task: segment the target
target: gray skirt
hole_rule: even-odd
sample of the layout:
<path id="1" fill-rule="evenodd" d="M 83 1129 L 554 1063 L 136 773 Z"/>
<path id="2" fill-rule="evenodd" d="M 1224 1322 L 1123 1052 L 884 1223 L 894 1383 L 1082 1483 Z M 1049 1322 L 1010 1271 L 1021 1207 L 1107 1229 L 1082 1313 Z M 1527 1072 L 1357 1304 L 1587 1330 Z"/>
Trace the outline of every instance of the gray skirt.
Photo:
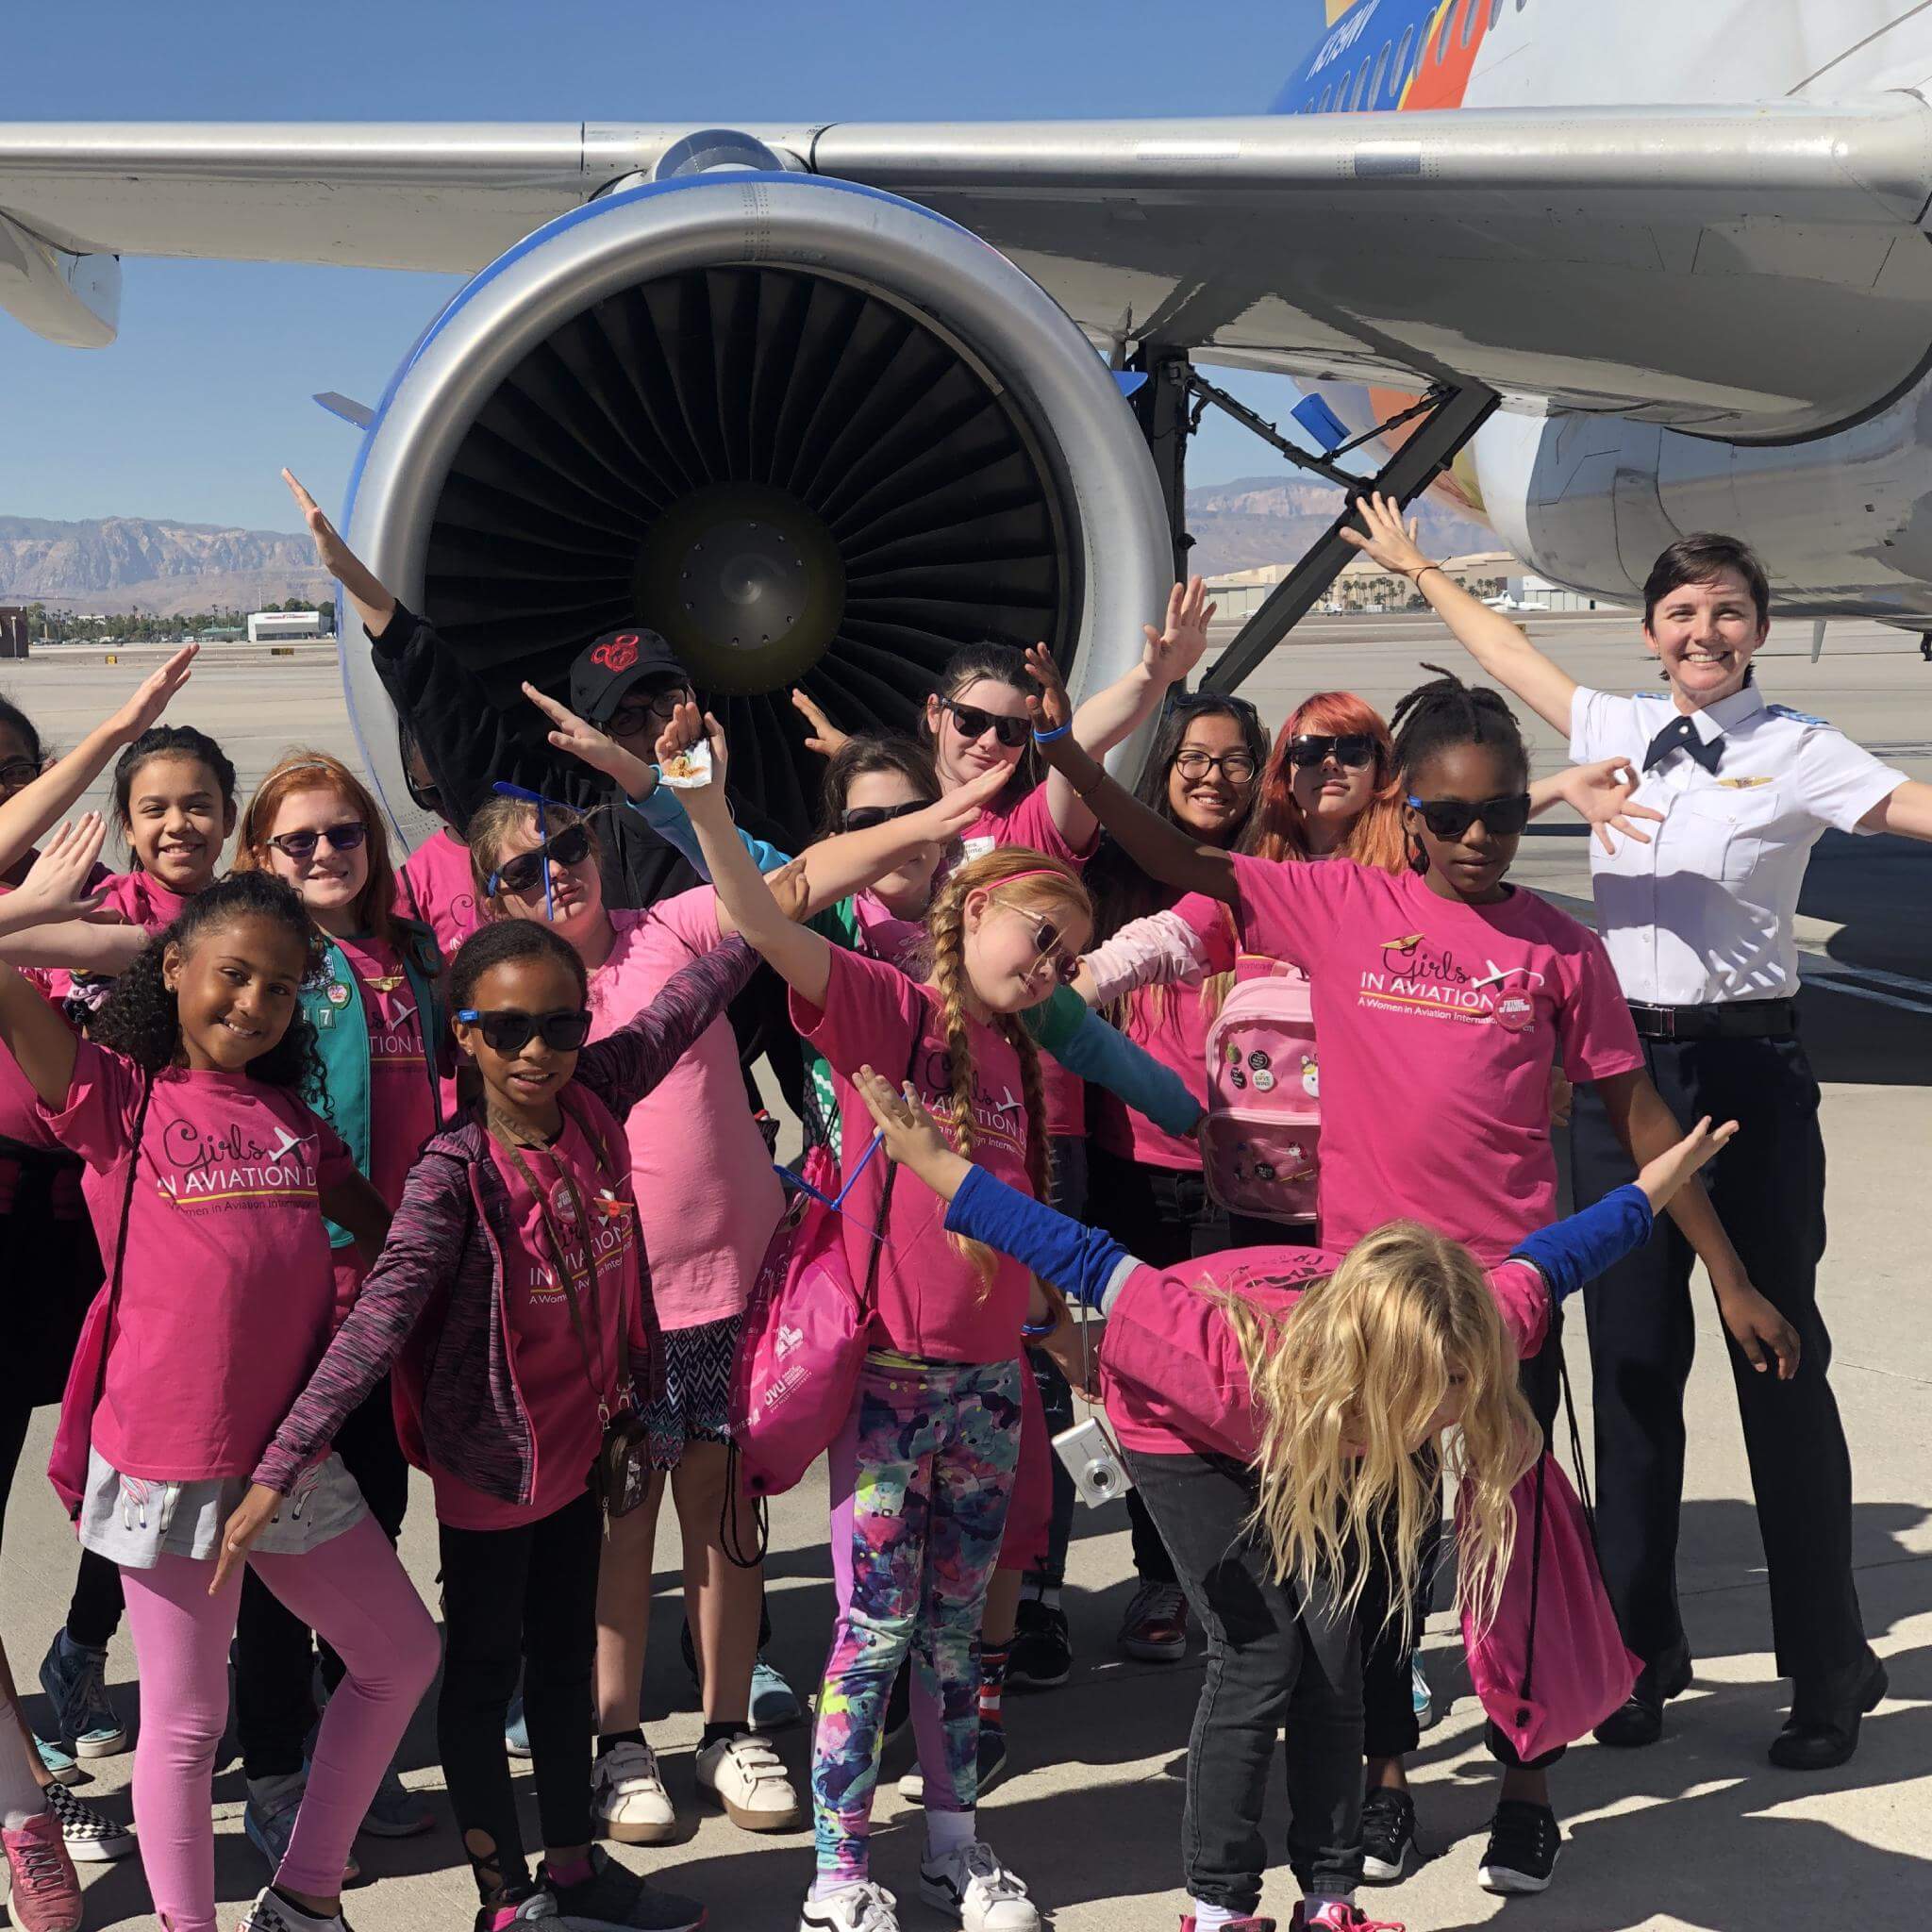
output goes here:
<path id="1" fill-rule="evenodd" d="M 124 1568 L 151 1569 L 163 1555 L 212 1561 L 227 1520 L 248 1492 L 252 1482 L 243 1476 L 175 1482 L 123 1476 L 91 1448 L 86 1491 L 77 1524 L 81 1545 Z M 367 1511 L 359 1489 L 339 1457 L 333 1453 L 302 1475 L 251 1552 L 270 1556 L 304 1556 L 355 1525 Z"/>

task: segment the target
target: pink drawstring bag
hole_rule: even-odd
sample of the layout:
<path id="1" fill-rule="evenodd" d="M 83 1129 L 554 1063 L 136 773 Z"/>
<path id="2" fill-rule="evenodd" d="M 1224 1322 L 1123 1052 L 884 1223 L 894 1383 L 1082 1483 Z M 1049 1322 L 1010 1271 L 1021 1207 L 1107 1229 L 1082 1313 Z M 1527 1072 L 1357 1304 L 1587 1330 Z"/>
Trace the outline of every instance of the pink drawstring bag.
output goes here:
<path id="1" fill-rule="evenodd" d="M 758 1500 L 795 1488 L 812 1463 L 828 1447 L 849 1416 L 866 1350 L 872 1291 L 895 1168 L 890 1169 L 881 1194 L 867 1280 L 862 1293 L 851 1281 L 840 1234 L 841 1203 L 881 1142 L 876 1139 L 838 1194 L 827 1191 L 835 1178 L 829 1151 L 817 1145 L 808 1153 L 793 1196 L 767 1249 L 742 1319 L 730 1391 L 730 1429 L 740 1491 Z"/>
<path id="2" fill-rule="evenodd" d="M 1466 1612 L 1463 1621 L 1464 1641 L 1472 1681 L 1486 1712 L 1525 1761 L 1584 1737 L 1628 1698 L 1641 1664 L 1625 1647 L 1601 1575 L 1590 1513 L 1554 1456 L 1546 1450 L 1512 1491 L 1517 1534 L 1494 1621 L 1479 1630 Z"/>

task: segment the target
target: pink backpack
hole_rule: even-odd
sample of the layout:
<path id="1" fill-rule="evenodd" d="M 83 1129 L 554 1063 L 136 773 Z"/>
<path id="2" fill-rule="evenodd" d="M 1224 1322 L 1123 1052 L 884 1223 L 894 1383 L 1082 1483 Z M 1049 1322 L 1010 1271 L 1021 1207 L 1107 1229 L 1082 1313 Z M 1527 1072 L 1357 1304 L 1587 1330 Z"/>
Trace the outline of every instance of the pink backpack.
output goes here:
<path id="1" fill-rule="evenodd" d="M 1583 1738 L 1628 1699 L 1641 1662 L 1626 1648 L 1601 1576 L 1591 1513 L 1553 1454 L 1546 1450 L 1511 1493 L 1517 1524 L 1512 1555 L 1494 1621 L 1479 1630 L 1465 1614 L 1462 1630 L 1472 1682 L 1488 1716 L 1509 1740 L 1524 1761 Z M 1566 1373 L 1563 1394 L 1570 1408 L 1573 1453 L 1583 1465 Z"/>
<path id="2" fill-rule="evenodd" d="M 836 1177 L 829 1150 L 816 1145 L 806 1156 L 801 1182 L 770 1242 L 742 1319 L 730 1391 L 729 1426 L 738 1479 L 733 1489 L 758 1500 L 790 1491 L 834 1441 L 850 1413 L 866 1349 L 882 1230 L 897 1169 L 889 1169 L 873 1231 L 872 1259 L 863 1291 L 851 1279 L 841 1237 L 841 1202 L 881 1143 L 876 1137 L 841 1191 L 830 1192 Z"/>
<path id="3" fill-rule="evenodd" d="M 1208 1032 L 1206 1051 L 1209 1104 L 1202 1141 L 1207 1182 L 1213 1198 L 1226 1209 L 1284 1224 L 1311 1223 L 1315 1220 L 1320 1131 L 1319 1074 L 1308 980 L 1287 963 L 1243 958 L 1235 983 Z M 1261 967 L 1253 976 L 1239 976 L 1243 968 Z"/>

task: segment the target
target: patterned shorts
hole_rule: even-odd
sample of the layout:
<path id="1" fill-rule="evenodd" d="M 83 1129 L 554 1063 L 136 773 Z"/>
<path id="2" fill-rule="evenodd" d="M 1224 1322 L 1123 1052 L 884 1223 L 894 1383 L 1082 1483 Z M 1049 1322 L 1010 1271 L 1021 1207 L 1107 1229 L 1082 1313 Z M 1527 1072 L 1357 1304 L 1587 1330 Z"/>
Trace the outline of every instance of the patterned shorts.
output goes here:
<path id="1" fill-rule="evenodd" d="M 733 1316 L 709 1323 L 663 1331 L 661 1338 L 665 1359 L 663 1395 L 644 1407 L 643 1418 L 649 1432 L 649 1456 L 654 1469 L 667 1472 L 678 1466 L 687 1441 L 728 1442 L 730 1389 L 742 1317 Z"/>

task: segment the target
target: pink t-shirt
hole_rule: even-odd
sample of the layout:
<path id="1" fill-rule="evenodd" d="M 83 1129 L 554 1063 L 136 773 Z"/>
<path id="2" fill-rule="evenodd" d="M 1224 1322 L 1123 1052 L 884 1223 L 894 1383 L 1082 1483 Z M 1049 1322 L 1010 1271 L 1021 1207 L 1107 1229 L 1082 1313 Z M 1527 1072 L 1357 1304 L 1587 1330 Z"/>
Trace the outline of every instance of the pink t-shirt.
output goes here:
<path id="1" fill-rule="evenodd" d="M 330 1254 L 318 1195 L 354 1173 L 349 1151 L 331 1127 L 290 1094 L 239 1074 L 170 1070 L 157 1076 L 137 1149 L 131 1139 L 143 1080 L 132 1061 L 82 1041 L 66 1105 L 41 1112 L 50 1133 L 88 1163 L 83 1185 L 103 1257 L 111 1269 L 125 1194 L 130 1204 L 119 1304 L 109 1336 L 104 1397 L 93 1420 L 93 1441 L 117 1472 L 151 1480 L 184 1481 L 249 1474 L 317 1363 L 330 1336 L 334 1306 Z M 130 1196 L 126 1162 L 136 1160 Z"/>
<path id="2" fill-rule="evenodd" d="M 1241 947 L 1295 962 L 1308 972 L 1322 1068 L 1323 1135 L 1318 1206 L 1323 1244 L 1342 1250 L 1389 1219 L 1409 1215 L 1466 1242 L 1488 1266 L 1502 1260 L 1518 1240 L 1555 1218 L 1556 1171 L 1549 1135 L 1550 1072 L 1557 1059 L 1578 1084 L 1627 1073 L 1643 1065 L 1632 1022 L 1601 941 L 1578 924 L 1521 887 L 1500 903 L 1481 908 L 1439 896 L 1414 873 L 1392 874 L 1339 858 L 1319 865 L 1235 857 Z M 1227 922 L 1219 902 L 1196 895 L 1181 901 L 1174 912 L 1204 939 L 1211 971 L 1234 964 Z"/>
<path id="3" fill-rule="evenodd" d="M 399 1205 L 405 1179 L 424 1142 L 437 1127 L 422 1023 L 413 990 L 395 947 L 371 939 L 336 941 L 356 975 L 370 1041 L 370 1180 L 391 1211 Z"/>
<path id="4" fill-rule="evenodd" d="M 963 859 L 968 862 L 1001 847 L 1016 845 L 1030 848 L 1079 870 L 1098 846 L 1098 830 L 1083 851 L 1073 848 L 1055 822 L 1047 805 L 1047 784 L 1042 780 L 1008 810 L 989 807 L 960 838 Z M 1050 1058 L 1044 1058 L 1041 1068 L 1048 1117 L 1048 1130 L 1051 1136 L 1083 1136 L 1086 1132 L 1085 1082 Z"/>
<path id="5" fill-rule="evenodd" d="M 189 896 L 177 893 L 142 870 L 107 877 L 101 910 L 116 912 L 129 924 L 139 924 L 151 935 L 163 930 L 176 919 L 189 904 Z"/>
<path id="6" fill-rule="evenodd" d="M 508 1191 L 516 1243 L 503 1257 L 510 1369 L 530 1424 L 534 1447 L 530 1502 L 510 1505 L 485 1494 L 430 1459 L 438 1520 L 459 1529 L 494 1530 L 533 1523 L 565 1507 L 584 1491 L 604 1432 L 594 1387 L 614 1413 L 626 1377 L 631 1317 L 641 1292 L 635 1208 L 603 1171 L 585 1132 L 566 1109 L 564 1131 L 552 1148 L 519 1148 L 520 1159 L 547 1196 L 551 1219 L 575 1283 L 584 1339 L 580 1341 L 538 1200 L 512 1158 L 491 1138 L 490 1154 Z M 588 1257 L 577 1208 L 580 1201 L 592 1225 Z"/>
<path id="7" fill-rule="evenodd" d="M 835 1074 L 841 1123 L 841 1174 L 857 1177 L 841 1214 L 843 1251 L 855 1285 L 863 1291 L 873 1252 L 872 1235 L 887 1171 L 882 1155 L 858 1169 L 874 1133 L 872 1117 L 849 1078 L 864 1063 L 897 1083 L 908 1072 L 926 1104 L 945 1122 L 952 1101 L 951 1060 L 937 996 L 885 962 L 834 948 L 824 1008 L 791 995 L 792 1024 L 824 1055 Z M 946 1204 L 908 1172 L 900 1171 L 893 1186 L 878 1264 L 872 1344 L 924 1360 L 983 1363 L 1009 1360 L 1018 1355 L 1031 1276 L 1017 1261 L 999 1256 L 990 1286 L 945 1233 Z M 1031 1195 L 1025 1159 L 1027 1125 L 1018 1056 L 1002 1035 L 972 1020 L 974 1161 Z"/>
<path id="8" fill-rule="evenodd" d="M 395 873 L 401 910 L 409 917 L 430 926 L 446 963 L 482 921 L 475 895 L 470 850 L 446 826 L 434 833 L 405 860 Z"/>
<path id="9" fill-rule="evenodd" d="M 625 1125 L 652 1295 L 659 1326 L 670 1331 L 740 1315 L 783 1208 L 783 1193 L 749 1104 L 732 1027 L 723 1015 L 709 1024 L 656 1090 L 632 1108 Z M 648 909 L 612 911 L 616 939 L 610 955 L 591 976 L 591 1040 L 602 1040 L 634 1018 L 676 973 L 721 943 L 715 892 L 706 886 L 659 901 Z"/>
<path id="10" fill-rule="evenodd" d="M 1108 1421 L 1124 1447 L 1145 1454 L 1211 1453 L 1249 1462 L 1258 1449 L 1260 1426 L 1245 1365 L 1218 1297 L 1232 1291 L 1274 1312 L 1290 1308 L 1310 1282 L 1332 1274 L 1344 1257 L 1341 1251 L 1284 1246 L 1230 1250 L 1163 1271 L 1142 1264 L 1129 1274 L 1108 1309 L 1099 1365 Z M 1490 1270 L 1489 1283 L 1520 1357 L 1535 1354 L 1547 1329 L 1550 1298 L 1541 1274 L 1528 1262 L 1510 1259 Z"/>

